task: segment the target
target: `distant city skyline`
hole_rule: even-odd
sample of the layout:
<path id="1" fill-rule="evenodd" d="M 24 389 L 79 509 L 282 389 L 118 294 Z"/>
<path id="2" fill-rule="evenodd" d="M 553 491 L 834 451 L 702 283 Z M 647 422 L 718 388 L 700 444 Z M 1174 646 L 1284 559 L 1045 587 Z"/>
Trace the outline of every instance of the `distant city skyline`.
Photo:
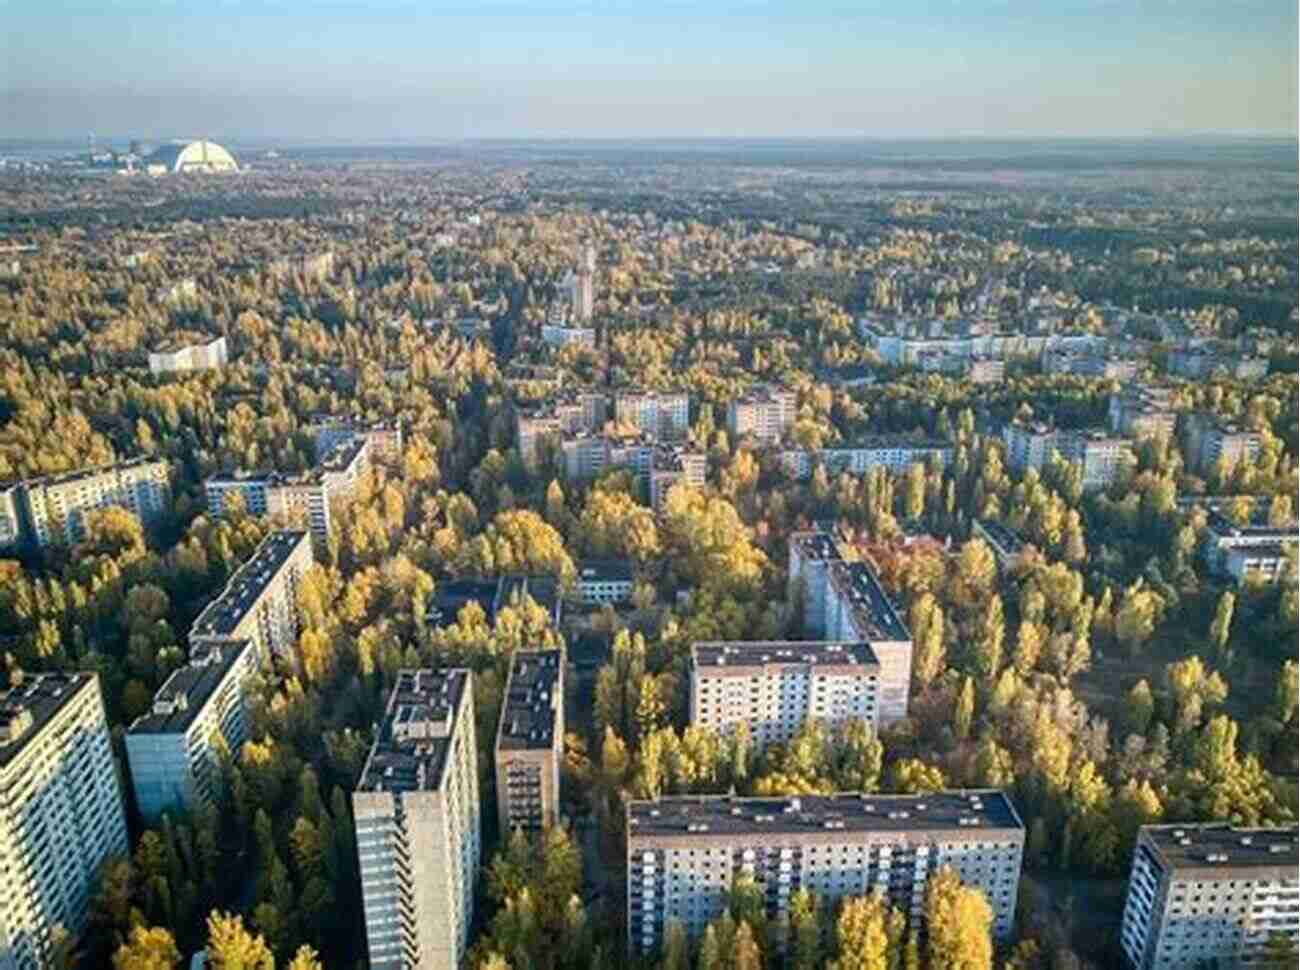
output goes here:
<path id="1" fill-rule="evenodd" d="M 421 5 L 409 0 L 337 0 L 158 5 L 136 0 L 100 3 L 10 0 L 5 13 L 12 42 L 0 67 L 0 134 L 7 138 L 84 139 L 87 133 L 154 138 L 186 133 L 254 139 L 366 141 L 498 138 L 775 137 L 1063 137 L 1222 134 L 1294 135 L 1297 129 L 1296 7 L 1291 2 L 999 2 L 859 3 L 663 2 L 648 10 L 629 0 L 597 5 L 509 0 Z"/>

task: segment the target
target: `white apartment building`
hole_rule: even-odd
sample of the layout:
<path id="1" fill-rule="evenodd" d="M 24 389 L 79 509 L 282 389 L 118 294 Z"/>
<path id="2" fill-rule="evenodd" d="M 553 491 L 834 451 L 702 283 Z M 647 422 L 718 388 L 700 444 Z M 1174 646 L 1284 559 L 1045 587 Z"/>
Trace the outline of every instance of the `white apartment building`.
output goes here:
<path id="1" fill-rule="evenodd" d="M 1240 356 L 1235 353 L 1219 353 L 1203 349 L 1191 349 L 1171 352 L 1168 357 L 1168 368 L 1171 373 L 1194 380 L 1213 378 L 1231 378 L 1243 381 L 1263 380 L 1269 370 L 1269 360 L 1261 357 Z"/>
<path id="2" fill-rule="evenodd" d="M 237 752 L 248 735 L 244 697 L 246 681 L 257 669 L 257 656 L 252 642 L 245 639 L 213 640 L 194 646 L 188 665 L 173 671 L 155 695 L 151 709 L 133 721 L 126 735 L 125 743 L 137 808 L 146 820 L 153 824 L 165 812 L 185 812 L 212 801 L 217 791 L 219 763 L 215 740 L 219 735 L 230 752 Z"/>
<path id="3" fill-rule="evenodd" d="M 1295 944 L 1300 936 L 1300 860 L 1296 827 L 1251 829 L 1237 828 L 1228 823 L 1144 826 L 1137 837 L 1121 929 L 1121 945 L 1134 970 L 1198 970 L 1204 966 L 1248 967 L 1254 964 L 1272 934 L 1281 934 Z"/>
<path id="4" fill-rule="evenodd" d="M 593 328 L 579 327 L 572 327 L 549 323 L 542 326 L 542 339 L 545 344 L 554 347 L 563 347 L 571 345 L 594 347 L 596 340 L 596 333 Z"/>
<path id="5" fill-rule="evenodd" d="M 1225 578 L 1232 578 L 1239 584 L 1249 580 L 1275 582 L 1281 575 L 1286 565 L 1286 550 L 1300 545 L 1300 532 L 1295 522 L 1281 526 L 1272 526 L 1259 515 L 1246 525 L 1240 525 L 1230 520 L 1219 510 L 1212 508 L 1208 510 L 1205 532 L 1201 547 L 1201 554 L 1211 574 Z"/>
<path id="6" fill-rule="evenodd" d="M 228 361 L 227 341 L 223 335 L 208 339 L 200 337 L 176 338 L 149 354 L 149 369 L 154 374 L 183 373 L 224 367 Z"/>
<path id="7" fill-rule="evenodd" d="M 558 447 L 564 436 L 597 431 L 604 425 L 607 417 L 608 404 L 604 394 L 588 391 L 569 395 L 537 409 L 516 411 L 516 441 L 522 462 L 528 469 L 535 469 L 540 458 L 539 443 L 547 439 Z"/>
<path id="8" fill-rule="evenodd" d="M 797 394 L 793 391 L 769 385 L 758 385 L 750 389 L 741 397 L 729 403 L 727 419 L 728 430 L 734 440 L 749 435 L 761 444 L 778 444 L 794 423 L 797 412 Z"/>
<path id="9" fill-rule="evenodd" d="M 615 394 L 614 407 L 615 420 L 620 424 L 633 426 L 645 433 L 658 438 L 672 440 L 684 437 L 689 430 L 689 396 L 686 392 L 622 391 Z"/>
<path id="10" fill-rule="evenodd" d="M 634 580 L 634 573 L 631 561 L 611 559 L 599 560 L 587 559 L 578 564 L 576 582 L 579 597 L 583 603 L 591 605 L 624 603 L 630 599 Z"/>
<path id="11" fill-rule="evenodd" d="M 1041 470 L 1055 452 L 1060 451 L 1060 435 L 1054 427 L 1040 423 L 1026 424 L 1015 422 L 1004 427 L 1002 437 L 1007 450 L 1007 464 L 1013 470 L 1022 474 L 1028 469 Z"/>
<path id="12" fill-rule="evenodd" d="M 86 519 L 90 512 L 109 507 L 121 507 L 131 512 L 148 528 L 166 515 L 172 494 L 168 466 L 165 461 L 138 458 L 121 463 L 20 481 L 10 495 L 19 519 L 19 541 L 38 547 L 75 544 L 87 538 Z"/>
<path id="13" fill-rule="evenodd" d="M 805 720 L 814 719 L 834 728 L 856 719 L 877 727 L 880 666 L 869 644 L 816 641 L 756 641 L 748 642 L 704 642 L 691 645 L 690 724 L 726 734 L 745 722 L 758 746 L 790 740 Z"/>
<path id="14" fill-rule="evenodd" d="M 971 523 L 972 536 L 981 538 L 989 546 L 999 570 L 1004 570 L 1014 563 L 1027 548 L 1027 544 L 1020 535 L 1000 522 L 988 519 L 972 518 Z"/>
<path id="15" fill-rule="evenodd" d="M 1080 466 L 1083 488 L 1088 489 L 1104 488 L 1110 485 L 1135 464 L 1131 441 L 1097 431 L 1073 431 L 1061 430 L 1042 424 L 1011 423 L 1004 427 L 1002 437 L 1007 449 L 1007 465 L 1021 475 L 1030 469 L 1041 471 L 1055 453 Z"/>
<path id="16" fill-rule="evenodd" d="M 481 857 L 480 811 L 472 675 L 468 669 L 401 670 L 356 790 L 352 796 L 370 970 L 458 970 L 467 949 L 474 907 L 474 888 Z"/>
<path id="17" fill-rule="evenodd" d="M 1172 394 L 1168 389 L 1139 387 L 1126 389 L 1110 396 L 1108 407 L 1109 428 L 1112 432 L 1137 439 L 1162 436 L 1172 439 L 1177 421 L 1177 414 L 1172 408 Z"/>
<path id="18" fill-rule="evenodd" d="M 1083 353 L 1062 350 L 1043 353 L 1042 368 L 1045 374 L 1069 375 L 1113 380 L 1130 381 L 1136 377 L 1139 363 L 1134 359 L 1108 356 L 1101 353 Z"/>
<path id="19" fill-rule="evenodd" d="M 689 487 L 702 488 L 706 483 L 708 464 L 707 456 L 701 452 L 690 451 L 683 447 L 660 445 L 654 449 L 651 459 L 651 466 L 648 477 L 648 493 L 650 504 L 656 514 L 662 514 L 669 491 L 679 483 Z"/>
<path id="20" fill-rule="evenodd" d="M 1242 461 L 1253 462 L 1257 459 L 1262 443 L 1262 437 L 1258 432 L 1234 424 L 1221 422 L 1209 415 L 1192 414 L 1187 416 L 1185 424 L 1185 438 L 1189 463 L 1203 475 L 1208 475 L 1214 470 L 1220 459 L 1226 459 L 1234 467 Z"/>
<path id="21" fill-rule="evenodd" d="M 296 530 L 276 530 L 266 536 L 249 559 L 230 578 L 220 595 L 209 603 L 194 621 L 189 634 L 190 647 L 197 651 L 206 643 L 246 640 L 251 643 L 254 666 L 262 666 L 274 659 L 289 666 L 296 665 L 296 649 L 300 623 L 297 595 L 303 576 L 315 561 L 308 532 Z"/>
<path id="22" fill-rule="evenodd" d="M 821 464 L 831 476 L 844 472 L 859 475 L 865 474 L 874 468 L 883 467 L 893 473 L 905 472 L 912 464 L 921 464 L 927 468 L 936 460 L 945 468 L 951 460 L 952 448 L 947 442 L 935 440 L 917 440 L 903 437 L 887 436 L 856 443 L 811 450 L 803 449 L 788 449 L 782 452 L 781 461 L 788 474 L 797 480 L 805 480 L 810 477 L 816 465 Z"/>
<path id="23" fill-rule="evenodd" d="M 512 655 L 496 740 L 496 788 L 499 828 L 502 837 L 516 828 L 535 831 L 557 823 L 560 815 L 560 764 L 563 758 L 564 720 L 564 656 L 560 650 L 517 650 Z"/>
<path id="24" fill-rule="evenodd" d="M 60 926 L 76 936 L 84 930 L 97 871 L 108 856 L 124 854 L 129 850 L 122 799 L 97 674 L 47 673 L 24 677 L 21 683 L 0 694 L 0 871 L 5 891 L 0 897 L 0 970 L 43 970 L 48 967 L 53 930 Z"/>
<path id="25" fill-rule="evenodd" d="M 305 429 L 313 437 L 316 454 L 323 456 L 342 444 L 356 437 L 364 438 L 368 441 L 370 453 L 373 458 L 391 462 L 399 462 L 402 452 L 403 434 L 400 422 L 384 422 L 366 425 L 344 417 L 321 416 L 314 418 Z"/>
<path id="26" fill-rule="evenodd" d="M 675 919 L 694 937 L 723 912 L 734 876 L 748 873 L 762 888 L 769 920 L 776 922 L 788 913 L 790 897 L 800 888 L 812 891 L 825 901 L 880 892 L 916 926 L 924 919 L 924 891 L 930 876 L 943 866 L 951 867 L 964 885 L 983 891 L 994 913 L 993 933 L 999 940 L 1011 936 L 1024 840 L 1024 826 L 1010 801 L 1001 791 L 963 791 L 914 796 L 853 794 L 772 798 L 684 796 L 629 802 L 626 815 L 627 853 L 628 945 L 633 954 L 654 954 L 662 945 L 667 922 Z"/>

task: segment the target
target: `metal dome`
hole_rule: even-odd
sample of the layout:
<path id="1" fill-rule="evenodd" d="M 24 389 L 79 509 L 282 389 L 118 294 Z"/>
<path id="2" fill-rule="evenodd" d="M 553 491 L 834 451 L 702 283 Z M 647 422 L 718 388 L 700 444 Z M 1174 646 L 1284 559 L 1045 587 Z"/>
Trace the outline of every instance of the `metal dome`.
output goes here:
<path id="1" fill-rule="evenodd" d="M 149 164 L 159 164 L 165 166 L 168 171 L 178 173 L 197 173 L 230 172 L 238 171 L 237 163 L 231 154 L 223 147 L 213 142 L 205 140 L 196 140 L 163 146 L 148 159 Z"/>

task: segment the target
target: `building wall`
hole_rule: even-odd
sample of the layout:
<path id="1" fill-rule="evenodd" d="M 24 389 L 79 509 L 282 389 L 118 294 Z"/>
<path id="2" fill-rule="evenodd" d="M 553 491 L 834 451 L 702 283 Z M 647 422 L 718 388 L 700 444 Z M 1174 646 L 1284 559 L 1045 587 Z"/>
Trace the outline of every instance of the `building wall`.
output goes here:
<path id="1" fill-rule="evenodd" d="M 0 868 L 0 966 L 6 970 L 44 970 L 51 931 L 59 924 L 76 935 L 86 927 L 89 901 L 98 867 L 110 855 L 128 852 L 124 810 L 97 676 L 86 680 L 71 699 L 0 771 Z"/>
<path id="2" fill-rule="evenodd" d="M 71 545 L 86 539 L 86 518 L 90 512 L 109 507 L 121 507 L 135 514 L 146 527 L 153 525 L 166 513 L 171 496 L 168 465 L 163 461 L 127 462 L 63 479 L 36 479 L 20 483 L 17 498 L 26 541 L 40 547 L 56 544 Z"/>

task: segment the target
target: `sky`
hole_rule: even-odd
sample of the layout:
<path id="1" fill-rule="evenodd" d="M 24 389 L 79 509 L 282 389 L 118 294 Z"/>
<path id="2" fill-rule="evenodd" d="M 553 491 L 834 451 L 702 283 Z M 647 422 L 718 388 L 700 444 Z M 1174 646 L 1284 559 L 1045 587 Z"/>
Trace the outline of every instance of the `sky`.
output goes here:
<path id="1" fill-rule="evenodd" d="M 785 3 L 726 0 L 610 0 L 604 3 L 506 0 L 0 0 L 0 138 L 211 137 L 338 141 L 521 138 L 843 136 L 872 137 L 1172 135 L 1214 133 L 1295 135 L 1298 126 L 1296 0 L 807 0 Z"/>

